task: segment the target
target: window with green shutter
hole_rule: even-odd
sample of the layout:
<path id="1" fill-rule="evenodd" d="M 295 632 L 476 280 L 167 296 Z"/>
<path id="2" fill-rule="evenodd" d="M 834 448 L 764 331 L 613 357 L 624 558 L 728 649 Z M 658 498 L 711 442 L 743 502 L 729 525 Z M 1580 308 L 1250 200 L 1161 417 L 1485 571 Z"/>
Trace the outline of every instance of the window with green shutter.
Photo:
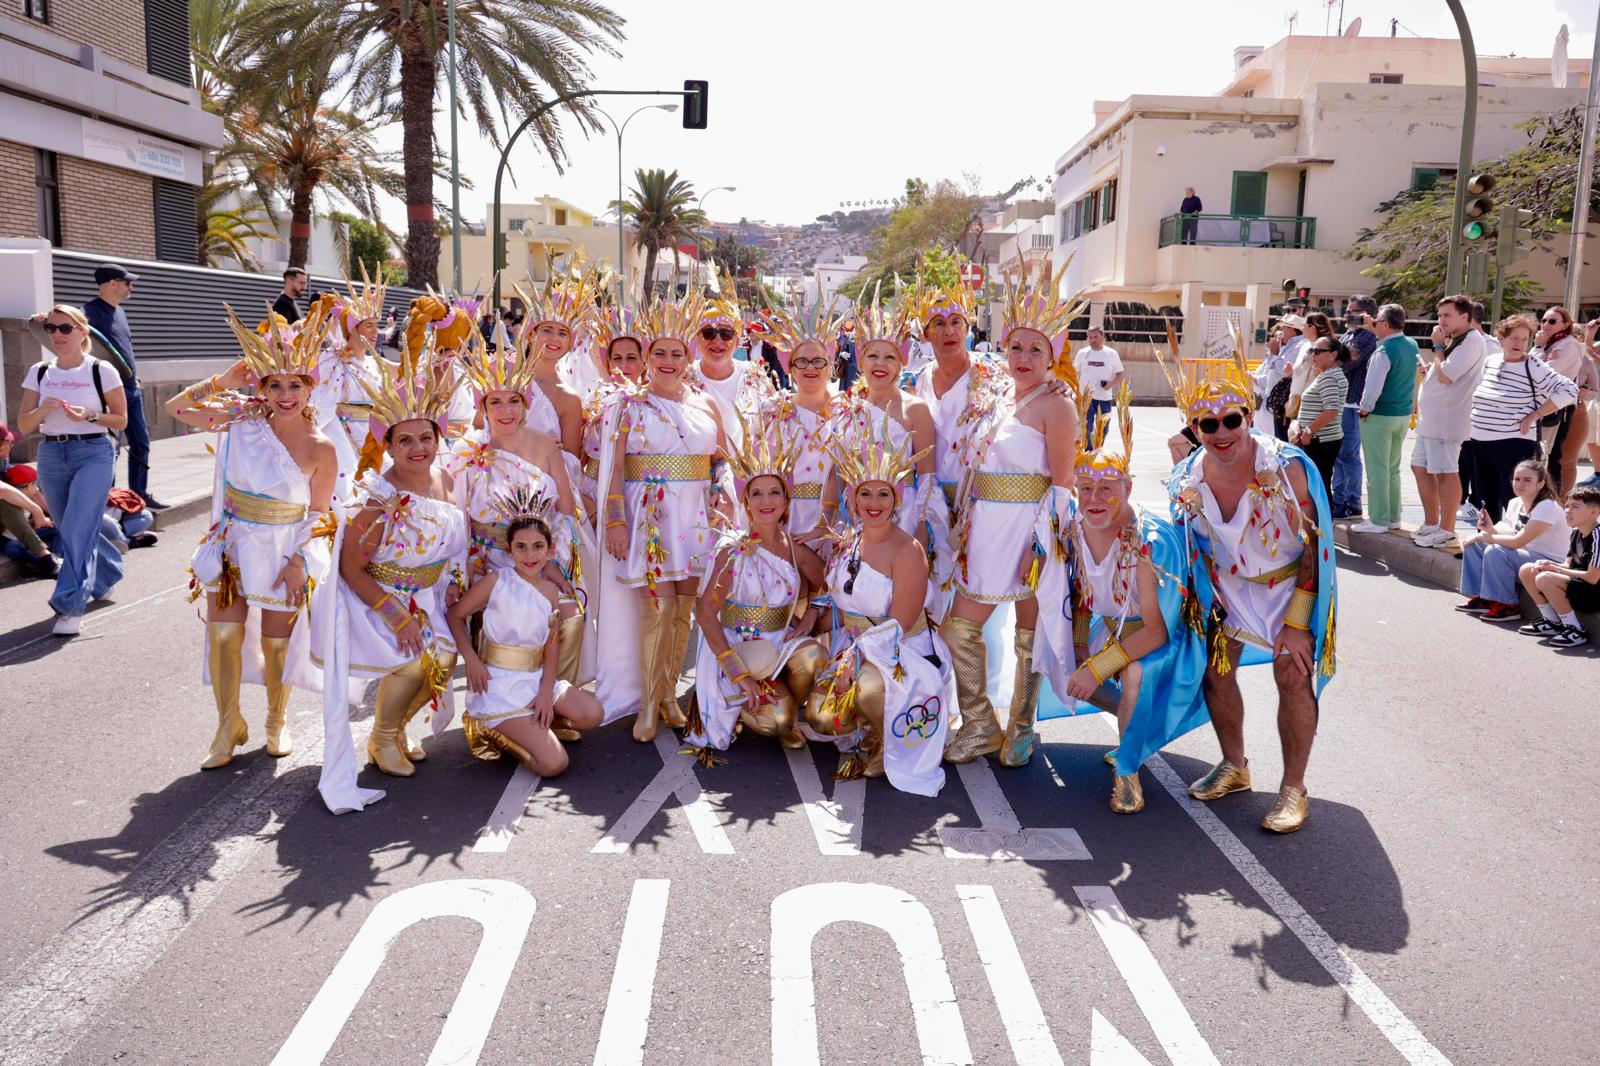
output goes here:
<path id="1" fill-rule="evenodd" d="M 1117 180 L 1113 179 L 1102 188 L 1101 195 L 1101 224 L 1109 224 L 1115 220 L 1115 205 L 1117 190 Z"/>
<path id="2" fill-rule="evenodd" d="M 1440 178 L 1454 178 L 1457 168 L 1417 166 L 1413 166 L 1412 171 L 1411 189 L 1415 192 L 1422 192 L 1431 189 Z"/>
<path id="3" fill-rule="evenodd" d="M 1231 213 L 1237 216 L 1260 216 L 1265 214 L 1265 204 L 1267 181 L 1267 173 L 1260 171 L 1234 171 L 1233 176 Z"/>

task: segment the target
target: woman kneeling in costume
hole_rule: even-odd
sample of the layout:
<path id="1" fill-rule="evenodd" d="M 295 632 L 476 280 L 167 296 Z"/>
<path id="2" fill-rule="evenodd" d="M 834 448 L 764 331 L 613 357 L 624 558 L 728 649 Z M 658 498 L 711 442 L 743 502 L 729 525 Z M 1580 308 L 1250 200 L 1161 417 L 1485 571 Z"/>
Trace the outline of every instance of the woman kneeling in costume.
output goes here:
<path id="1" fill-rule="evenodd" d="M 219 721 L 203 770 L 229 764 L 235 747 L 248 741 L 248 728 L 239 706 L 241 679 L 248 675 L 267 687 L 266 750 L 273 756 L 289 755 L 293 747 L 285 723 L 290 686 L 284 681 L 291 630 L 308 594 L 308 579 L 323 577 L 330 565 L 324 548 L 312 542 L 320 518 L 329 512 L 340 464 L 333 444 L 313 427 L 317 415 L 309 405 L 331 301 L 316 304 L 295 333 L 266 322 L 264 335 L 246 329 L 229 307 L 229 321 L 245 356 L 222 374 L 191 386 L 167 402 L 167 412 L 187 426 L 221 433 L 212 523 L 191 560 L 192 587 L 207 596 L 206 666 Z M 244 648 L 250 606 L 256 607 L 260 630 L 259 653 Z M 235 391 L 256 383 L 257 395 L 247 398 Z"/>
<path id="2" fill-rule="evenodd" d="M 835 632 L 835 654 L 816 684 L 806 711 L 808 726 L 823 736 L 846 736 L 864 725 L 867 736 L 856 758 L 838 772 L 842 778 L 862 774 L 873 777 L 886 775 L 896 789 L 935 796 L 945 782 L 941 761 L 956 691 L 947 646 L 929 626 L 924 605 L 929 573 L 927 555 L 920 544 L 897 526 L 898 485 L 919 458 L 880 439 L 864 452 L 835 451 L 835 466 L 848 488 L 849 506 L 857 525 L 834 556 L 828 570 L 828 584 L 839 625 Z"/>
<path id="3" fill-rule="evenodd" d="M 703 638 L 696 663 L 696 698 L 685 733 L 686 742 L 701 749 L 703 762 L 711 762 L 711 751 L 726 749 L 740 725 L 762 736 L 777 736 L 785 748 L 804 748 L 806 742 L 798 727 L 798 709 L 808 699 L 817 671 L 828 658 L 819 643 L 809 637 L 819 611 L 807 604 L 806 589 L 819 590 L 824 578 L 821 560 L 787 533 L 797 442 L 783 434 L 776 423 L 760 420 L 744 424 L 744 446 L 729 453 L 751 531 L 727 535 L 719 545 L 696 610 Z"/>
<path id="4" fill-rule="evenodd" d="M 561 590 L 544 575 L 551 548 L 551 531 L 544 517 L 549 511 L 549 501 L 518 489 L 497 498 L 504 518 L 513 566 L 502 568 L 478 581 L 449 611 L 449 625 L 464 658 L 469 692 L 463 726 L 470 750 L 478 759 L 493 760 L 506 753 L 543 778 L 557 775 L 568 767 L 567 755 L 553 728 L 557 715 L 580 730 L 600 726 L 603 714 L 599 700 L 557 678 L 562 631 L 552 624 Z M 469 643 L 466 620 L 478 610 L 484 611 L 481 641 L 475 652 Z"/>

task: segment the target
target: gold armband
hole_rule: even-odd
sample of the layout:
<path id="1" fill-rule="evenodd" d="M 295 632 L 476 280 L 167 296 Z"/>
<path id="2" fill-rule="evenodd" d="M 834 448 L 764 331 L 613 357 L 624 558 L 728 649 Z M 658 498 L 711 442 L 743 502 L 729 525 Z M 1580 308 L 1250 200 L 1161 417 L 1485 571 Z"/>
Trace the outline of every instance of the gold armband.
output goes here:
<path id="1" fill-rule="evenodd" d="M 412 620 L 410 613 L 395 600 L 392 595 L 386 592 L 381 599 L 370 607 L 390 627 L 391 631 L 397 633 L 408 623 Z"/>
<path id="2" fill-rule="evenodd" d="M 1132 661 L 1118 640 L 1110 640 L 1104 648 L 1089 659 L 1085 665 L 1098 682 L 1102 683 L 1128 666 Z"/>
<path id="3" fill-rule="evenodd" d="M 1285 625 L 1298 630 L 1309 631 L 1317 599 L 1316 592 L 1297 587 L 1291 597 L 1284 621 Z"/>

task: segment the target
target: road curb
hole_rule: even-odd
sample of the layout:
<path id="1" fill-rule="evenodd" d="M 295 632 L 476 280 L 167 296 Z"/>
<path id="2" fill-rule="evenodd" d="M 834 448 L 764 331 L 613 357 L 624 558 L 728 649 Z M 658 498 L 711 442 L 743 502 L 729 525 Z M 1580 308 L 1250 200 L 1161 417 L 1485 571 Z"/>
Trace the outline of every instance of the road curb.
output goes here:
<path id="1" fill-rule="evenodd" d="M 1411 530 L 1401 528 L 1389 533 L 1358 533 L 1351 530 L 1352 521 L 1335 521 L 1334 526 L 1335 543 L 1360 556 L 1382 564 L 1395 571 L 1407 574 L 1454 591 L 1460 586 L 1461 564 L 1460 550 L 1420 547 L 1410 540 Z"/>

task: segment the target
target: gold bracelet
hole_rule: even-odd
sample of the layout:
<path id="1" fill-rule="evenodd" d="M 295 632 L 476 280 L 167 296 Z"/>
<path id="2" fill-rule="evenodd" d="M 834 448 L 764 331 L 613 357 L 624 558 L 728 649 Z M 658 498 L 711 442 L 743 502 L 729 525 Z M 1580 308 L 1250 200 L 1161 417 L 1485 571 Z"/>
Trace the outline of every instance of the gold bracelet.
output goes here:
<path id="1" fill-rule="evenodd" d="M 1088 660 L 1085 665 L 1098 682 L 1102 683 L 1129 665 L 1131 660 L 1120 643 L 1114 639 L 1109 641 L 1103 649 Z"/>
<path id="2" fill-rule="evenodd" d="M 715 656 L 716 660 L 720 662 L 728 656 L 736 654 L 734 649 L 730 647 L 725 651 Z"/>
<path id="3" fill-rule="evenodd" d="M 624 495 L 620 494 L 607 494 L 606 499 L 609 500 L 621 500 L 625 499 Z"/>
<path id="4" fill-rule="evenodd" d="M 606 527 L 607 529 L 615 527 L 627 527 L 627 523 L 620 519 L 607 520 Z"/>
<path id="5" fill-rule="evenodd" d="M 729 679 L 731 683 L 736 685 L 752 676 L 748 670 L 745 670 Z"/>
<path id="6" fill-rule="evenodd" d="M 410 613 L 403 608 L 387 591 L 381 599 L 370 607 L 389 626 L 392 632 L 397 633 L 408 623 L 412 620 Z"/>
<path id="7" fill-rule="evenodd" d="M 1315 592 L 1297 587 L 1291 597 L 1284 621 L 1284 625 L 1303 631 L 1309 631 L 1317 599 Z"/>

